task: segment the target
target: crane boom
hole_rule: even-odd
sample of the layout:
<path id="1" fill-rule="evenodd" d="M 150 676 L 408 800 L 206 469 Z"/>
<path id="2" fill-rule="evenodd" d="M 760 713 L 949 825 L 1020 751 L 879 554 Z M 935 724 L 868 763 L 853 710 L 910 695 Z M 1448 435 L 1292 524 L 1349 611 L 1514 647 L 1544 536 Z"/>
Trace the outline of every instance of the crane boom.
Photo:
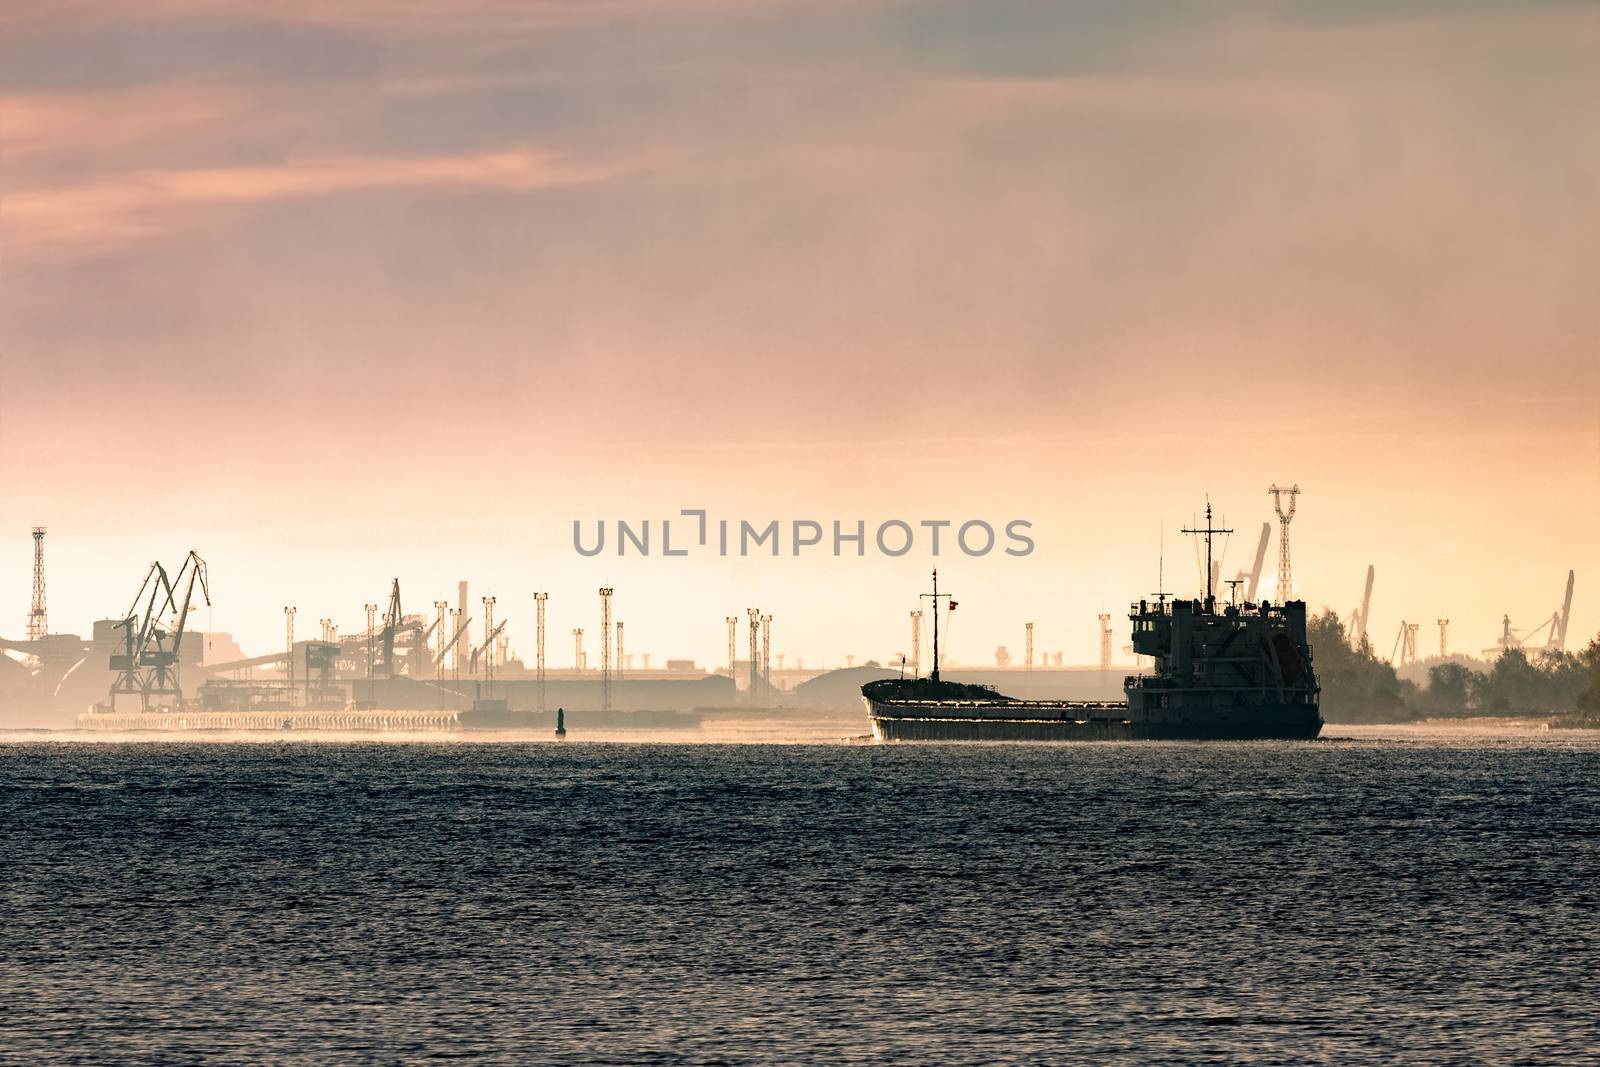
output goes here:
<path id="1" fill-rule="evenodd" d="M 388 609 L 384 617 L 384 624 L 382 632 L 382 671 L 385 676 L 393 677 L 394 673 L 394 645 L 396 633 L 402 622 L 402 613 L 399 581 L 397 577 L 392 580 Z"/>
<path id="2" fill-rule="evenodd" d="M 1552 632 L 1550 640 L 1551 650 L 1557 652 L 1565 652 L 1566 642 L 1575 582 L 1575 571 L 1569 570 L 1562 609 L 1559 614 L 1559 624 Z"/>
<path id="3" fill-rule="evenodd" d="M 1359 649 L 1365 641 L 1369 618 L 1370 602 L 1375 576 L 1375 566 L 1369 564 L 1358 622 L 1358 628 L 1355 640 L 1355 647 Z"/>
<path id="4" fill-rule="evenodd" d="M 495 639 L 504 629 L 508 620 L 502 620 L 489 634 L 479 646 L 471 651 L 469 662 L 469 673 L 476 673 L 478 660 L 483 653 L 492 646 Z"/>
<path id="5" fill-rule="evenodd" d="M 465 617 L 448 643 L 444 645 L 434 659 L 435 666 L 442 665 L 446 655 L 458 645 L 472 621 L 471 617 Z"/>
<path id="6" fill-rule="evenodd" d="M 181 584 L 186 570 L 189 580 L 183 598 L 183 604 L 174 629 L 174 638 L 172 650 L 175 663 L 185 631 L 187 616 L 191 608 L 194 585 L 198 579 L 206 605 L 210 607 L 208 582 L 205 561 L 192 549 L 180 569 L 176 584 Z"/>
<path id="7" fill-rule="evenodd" d="M 126 616 L 115 626 L 124 630 L 123 653 L 110 656 L 109 669 L 116 673 L 108 695 L 113 708 L 118 694 L 139 695 L 141 709 L 148 709 L 152 695 L 174 698 L 180 704 L 183 697 L 179 677 L 179 657 L 196 582 L 206 602 L 210 606 L 208 581 L 204 560 L 191 549 L 174 581 L 159 560 L 152 563 Z M 172 640 L 170 649 L 164 644 L 169 635 Z M 177 589 L 182 588 L 181 605 Z"/>
<path id="8" fill-rule="evenodd" d="M 1258 585 L 1270 537 L 1270 523 L 1264 522 L 1249 579 L 1246 596 L 1246 602 L 1255 602 Z"/>

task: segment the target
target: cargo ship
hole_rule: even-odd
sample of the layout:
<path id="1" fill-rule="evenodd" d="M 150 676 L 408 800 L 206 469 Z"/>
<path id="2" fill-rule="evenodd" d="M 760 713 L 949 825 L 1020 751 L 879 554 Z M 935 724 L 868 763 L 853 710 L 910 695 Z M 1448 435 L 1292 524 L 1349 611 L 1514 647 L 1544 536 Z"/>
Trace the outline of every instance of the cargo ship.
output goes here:
<path id="1" fill-rule="evenodd" d="M 1312 739 L 1323 726 L 1304 601 L 1218 604 L 1212 584 L 1212 535 L 1230 531 L 1213 528 L 1210 504 L 1204 529 L 1184 531 L 1205 537 L 1207 586 L 1204 598 L 1180 599 L 1161 593 L 1130 608 L 1134 652 L 1154 660 L 1150 673 L 1126 677 L 1122 702 L 1017 700 L 992 688 L 941 680 L 938 663 L 938 622 L 941 600 L 936 569 L 933 578 L 934 629 L 934 666 L 928 678 L 881 679 L 861 687 L 873 735 L 879 741 L 1012 741 Z"/>

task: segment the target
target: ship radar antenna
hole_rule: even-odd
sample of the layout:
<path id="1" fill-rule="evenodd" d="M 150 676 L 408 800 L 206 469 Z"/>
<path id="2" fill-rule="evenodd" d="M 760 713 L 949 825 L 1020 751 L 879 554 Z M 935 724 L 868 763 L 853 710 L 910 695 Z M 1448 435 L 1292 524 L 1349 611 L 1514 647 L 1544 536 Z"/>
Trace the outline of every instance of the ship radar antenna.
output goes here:
<path id="1" fill-rule="evenodd" d="M 1212 507 L 1207 498 L 1206 509 L 1206 524 L 1203 529 L 1191 528 L 1183 528 L 1182 533 L 1194 535 L 1203 535 L 1206 553 L 1205 567 L 1206 593 L 1205 603 L 1209 611 L 1214 601 L 1214 577 L 1212 565 L 1213 545 L 1212 539 L 1215 534 L 1232 534 L 1232 529 L 1214 527 L 1212 519 Z"/>
<path id="2" fill-rule="evenodd" d="M 1160 521 L 1158 534 L 1158 601 L 1164 604 L 1165 593 L 1164 588 L 1164 515 Z"/>

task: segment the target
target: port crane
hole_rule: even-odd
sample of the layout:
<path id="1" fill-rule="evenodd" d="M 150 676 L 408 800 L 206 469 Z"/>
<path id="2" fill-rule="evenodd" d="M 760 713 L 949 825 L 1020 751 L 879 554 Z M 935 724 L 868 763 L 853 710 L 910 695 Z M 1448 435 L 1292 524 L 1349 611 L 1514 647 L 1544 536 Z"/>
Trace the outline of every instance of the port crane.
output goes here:
<path id="1" fill-rule="evenodd" d="M 1502 633 L 1494 648 L 1484 649 L 1485 656 L 1495 656 L 1511 649 L 1527 649 L 1534 646 L 1535 638 L 1542 632 L 1546 632 L 1542 650 L 1546 655 L 1564 653 L 1575 582 L 1575 572 L 1569 570 L 1565 586 L 1562 606 L 1530 629 L 1522 631 L 1512 627 L 1508 614 L 1502 617 Z"/>
<path id="2" fill-rule="evenodd" d="M 123 631 L 123 651 L 110 657 L 109 668 L 116 673 L 108 695 L 113 710 L 118 694 L 139 695 L 141 710 L 148 710 L 153 695 L 182 700 L 179 672 L 181 648 L 197 583 L 207 608 L 211 606 L 205 561 L 191 549 L 174 579 L 159 561 L 153 562 L 127 612 L 114 627 Z"/>
<path id="3" fill-rule="evenodd" d="M 480 656 L 487 650 L 491 648 L 504 629 L 508 620 L 502 620 L 490 633 L 479 646 L 473 649 L 470 654 L 468 674 L 475 674 L 477 670 Z"/>
<path id="4" fill-rule="evenodd" d="M 435 667 L 441 666 L 451 650 L 455 649 L 463 639 L 472 622 L 472 618 L 468 616 L 463 618 L 452 637 L 445 643 L 434 658 Z"/>
<path id="5" fill-rule="evenodd" d="M 1245 595 L 1246 603 L 1256 603 L 1258 586 L 1270 537 L 1270 524 L 1263 522 L 1258 544 L 1251 571 L 1248 576 L 1248 583 Z M 1239 571 L 1237 577 L 1244 578 L 1244 571 Z"/>
<path id="6" fill-rule="evenodd" d="M 1512 649 L 1525 650 L 1534 646 L 1535 639 L 1543 631 L 1548 631 L 1543 651 L 1550 652 L 1557 651 L 1558 639 L 1562 619 L 1561 612 L 1556 612 L 1528 630 L 1520 631 L 1512 626 L 1508 615 L 1503 615 L 1502 624 L 1502 634 L 1493 649 L 1485 650 L 1486 655 L 1497 655 Z"/>

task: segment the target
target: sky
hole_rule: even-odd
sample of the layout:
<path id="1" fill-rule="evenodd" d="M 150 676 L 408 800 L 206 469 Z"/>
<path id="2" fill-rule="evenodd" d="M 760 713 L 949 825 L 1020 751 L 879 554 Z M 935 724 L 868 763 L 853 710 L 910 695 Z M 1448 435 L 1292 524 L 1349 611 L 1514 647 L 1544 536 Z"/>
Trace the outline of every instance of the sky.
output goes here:
<path id="1" fill-rule="evenodd" d="M 570 628 L 598 626 L 598 586 L 612 585 L 631 651 L 723 662 L 726 617 L 754 605 L 774 615 L 773 651 L 817 665 L 909 652 L 908 615 L 933 563 L 961 601 L 951 655 L 984 663 L 1034 620 L 1037 648 L 1091 663 L 1103 611 L 1125 645 L 1130 600 L 1197 584 L 1193 549 L 1178 531 L 1211 501 L 1234 529 L 1224 568 L 1246 566 L 1276 482 L 1304 489 L 1291 531 L 1296 594 L 1347 614 L 1374 564 L 1373 642 L 1386 654 L 1401 620 L 1422 623 L 1425 653 L 1446 616 L 1456 650 L 1488 648 L 1502 623 L 1531 628 L 1557 608 L 1568 568 L 1579 573 L 1569 645 L 1600 630 L 1600 63 L 1600 9 L 1591 3 L 1365 2 L 1239 4 L 776 0 L 151 0 L 10 0 L 0 12 L 0 599 L 0 634 L 21 636 L 30 589 L 31 525 L 46 525 L 51 628 L 77 632 L 126 608 L 150 560 L 208 559 L 214 602 L 202 621 L 260 651 L 280 647 L 285 604 L 353 631 L 399 576 L 409 611 L 454 596 L 458 578 L 495 597 L 516 652 L 531 653 L 532 590 L 550 591 L 551 664 L 571 662 Z M 1037 548 L 1028 556 L 793 557 L 583 558 L 572 549 L 572 521 L 668 519 L 687 507 L 736 521 L 1028 520 Z"/>

